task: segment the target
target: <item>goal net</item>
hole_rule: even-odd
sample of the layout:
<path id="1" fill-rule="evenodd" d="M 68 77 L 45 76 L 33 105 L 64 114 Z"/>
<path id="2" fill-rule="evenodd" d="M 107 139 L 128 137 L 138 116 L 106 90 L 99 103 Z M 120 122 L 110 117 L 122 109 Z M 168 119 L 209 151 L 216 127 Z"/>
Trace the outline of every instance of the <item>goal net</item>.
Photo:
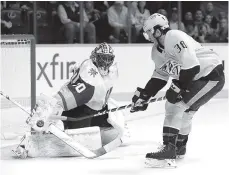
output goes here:
<path id="1" fill-rule="evenodd" d="M 1 39 L 1 63 L 0 61 L 1 69 L 1 86 L 0 91 L 6 94 L 11 98 L 16 101 L 23 106 L 29 111 L 31 111 L 31 109 L 35 104 L 36 99 L 35 92 L 36 72 L 35 65 L 36 67 L 35 52 L 35 38 L 31 35 L 9 35 L 3 36 L 2 34 Z M 11 102 L 2 96 L 1 97 L 1 140 L 9 139 L 13 139 L 21 135 L 25 132 L 30 130 L 25 122 L 28 116 L 27 114 Z"/>

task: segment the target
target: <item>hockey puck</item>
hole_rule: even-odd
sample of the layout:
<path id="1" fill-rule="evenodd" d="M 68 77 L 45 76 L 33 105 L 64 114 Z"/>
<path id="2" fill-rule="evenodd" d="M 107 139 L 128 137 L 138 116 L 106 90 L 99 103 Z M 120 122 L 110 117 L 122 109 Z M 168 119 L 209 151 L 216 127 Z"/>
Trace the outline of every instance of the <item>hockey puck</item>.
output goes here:
<path id="1" fill-rule="evenodd" d="M 43 127 L 44 125 L 44 121 L 43 120 L 39 120 L 38 122 L 37 120 L 37 126 L 39 127 Z"/>

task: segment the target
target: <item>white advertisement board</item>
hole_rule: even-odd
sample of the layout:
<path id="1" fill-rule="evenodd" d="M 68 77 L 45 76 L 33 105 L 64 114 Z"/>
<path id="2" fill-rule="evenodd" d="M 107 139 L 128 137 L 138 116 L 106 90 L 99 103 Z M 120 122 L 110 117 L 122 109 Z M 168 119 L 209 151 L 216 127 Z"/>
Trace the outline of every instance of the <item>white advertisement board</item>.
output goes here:
<path id="1" fill-rule="evenodd" d="M 95 45 L 84 45 L 77 44 L 73 45 L 38 45 L 36 52 L 37 66 L 37 96 L 42 92 L 48 94 L 56 92 L 71 76 L 69 72 L 71 66 L 76 62 L 80 62 L 85 59 L 88 59 Z M 148 44 L 144 44 L 140 45 L 136 44 L 130 45 L 126 45 L 113 45 L 115 55 L 116 55 L 115 59 L 118 64 L 119 72 L 119 78 L 114 88 L 113 93 L 119 93 L 134 92 L 137 86 L 144 87 L 147 82 L 150 78 L 152 74 L 154 69 L 154 65 L 150 58 L 152 45 Z M 228 66 L 227 62 L 228 57 L 227 44 L 208 44 L 207 47 L 211 48 L 216 51 L 224 62 L 225 70 L 225 74 L 228 75 Z M 225 89 L 228 89 L 228 82 L 226 82 Z"/>

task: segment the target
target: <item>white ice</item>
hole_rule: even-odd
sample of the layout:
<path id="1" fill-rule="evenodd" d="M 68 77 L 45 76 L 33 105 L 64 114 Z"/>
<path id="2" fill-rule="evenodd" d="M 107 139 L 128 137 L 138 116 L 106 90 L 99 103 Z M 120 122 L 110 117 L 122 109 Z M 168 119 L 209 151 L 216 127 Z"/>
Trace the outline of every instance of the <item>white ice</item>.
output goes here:
<path id="1" fill-rule="evenodd" d="M 228 99 L 214 99 L 201 108 L 195 116 L 193 120 L 193 125 L 192 132 L 190 135 L 187 149 L 187 153 L 184 159 L 177 161 L 178 168 L 172 169 L 162 169 L 146 168 L 144 164 L 145 153 L 154 151 L 157 147 L 157 143 L 161 141 L 162 129 L 164 115 L 163 111 L 154 113 L 159 109 L 163 109 L 163 103 L 159 103 L 151 104 L 147 112 L 141 112 L 137 114 L 132 114 L 128 123 L 131 134 L 131 139 L 127 145 L 123 146 L 108 154 L 97 159 L 90 160 L 83 157 L 65 158 L 41 158 L 21 160 L 10 158 L 10 155 L 4 156 L 1 157 L 1 175 L 70 175 L 70 174 L 85 175 L 151 175 L 155 174 L 160 175 L 185 175 L 189 174 L 193 175 L 198 174 L 209 175 L 207 174 L 229 175 L 228 161 L 229 157 L 228 138 Z"/>

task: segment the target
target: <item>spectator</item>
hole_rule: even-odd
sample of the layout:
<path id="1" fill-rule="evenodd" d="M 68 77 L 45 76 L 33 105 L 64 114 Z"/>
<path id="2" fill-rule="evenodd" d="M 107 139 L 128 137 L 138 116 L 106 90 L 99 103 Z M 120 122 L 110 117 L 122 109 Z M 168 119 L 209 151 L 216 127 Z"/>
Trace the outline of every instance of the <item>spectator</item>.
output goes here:
<path id="1" fill-rule="evenodd" d="M 122 1 L 115 1 L 115 2 L 108 10 L 108 19 L 109 23 L 112 28 L 113 32 L 112 31 L 114 38 L 122 41 L 120 42 L 127 42 L 128 28 L 128 9 L 124 6 L 124 2 Z M 135 22 L 132 15 L 131 16 L 131 22 L 132 26 L 131 30 L 132 36 L 132 42 L 135 42 L 136 38 L 136 30 L 134 26 Z"/>
<path id="2" fill-rule="evenodd" d="M 185 32 L 185 29 L 184 24 L 182 21 L 180 24 L 180 28 L 178 25 L 178 19 L 177 8 L 175 7 L 173 8 L 172 9 L 172 13 L 170 21 L 170 28 L 173 29 L 178 29 Z"/>
<path id="3" fill-rule="evenodd" d="M 193 23 L 193 16 L 191 12 L 186 12 L 184 18 L 184 20 L 183 21 L 185 26 L 188 24 L 190 24 L 190 22 Z"/>
<path id="4" fill-rule="evenodd" d="M 207 32 L 207 28 L 206 24 L 201 24 L 197 26 L 199 27 L 198 30 L 199 32 L 197 37 L 196 38 L 197 41 L 201 43 L 205 43 L 210 42 L 210 34 L 209 36 Z"/>
<path id="5" fill-rule="evenodd" d="M 218 16 L 219 20 L 226 18 L 227 18 L 227 16 L 225 12 L 224 11 L 220 11 L 222 12 L 219 12 Z"/>
<path id="6" fill-rule="evenodd" d="M 92 22 L 97 21 L 100 17 L 100 11 L 96 9 L 94 9 L 94 2 L 90 1 L 86 1 L 85 4 L 85 11 L 90 22 Z"/>
<path id="7" fill-rule="evenodd" d="M 194 28 L 195 26 L 193 21 L 192 20 L 188 20 L 185 27 L 186 27 L 186 33 L 190 36 L 195 39 L 195 33 Z"/>
<path id="8" fill-rule="evenodd" d="M 210 36 L 211 35 L 214 33 L 214 29 L 212 27 L 212 21 L 213 17 L 210 15 L 206 15 L 205 20 L 205 24 L 207 28 L 207 32 Z"/>
<path id="9" fill-rule="evenodd" d="M 228 42 L 228 22 L 227 18 L 224 18 L 220 20 L 219 25 L 218 40 L 218 42 Z"/>
<path id="10" fill-rule="evenodd" d="M 11 33 L 12 23 L 8 17 L 9 16 L 1 16 L 1 34 L 11 34 L 12 32 Z M 2 0 L 0 4 L 1 8 L 1 12 L 4 8 L 4 7 L 2 2 Z"/>
<path id="11" fill-rule="evenodd" d="M 98 10 L 103 14 L 103 13 L 107 14 L 107 9 L 110 7 L 107 1 L 94 1 L 94 8 Z"/>
<path id="12" fill-rule="evenodd" d="M 73 43 L 75 38 L 76 38 L 76 34 L 79 34 L 80 26 L 80 17 L 79 6 L 76 2 L 72 1 L 65 1 L 61 3 L 60 3 L 57 9 L 57 13 L 59 17 L 60 21 L 62 25 L 61 30 L 62 31 L 64 32 L 65 41 L 68 43 Z M 84 32 L 87 38 L 86 38 L 88 43 L 95 43 L 96 41 L 96 36 L 95 27 L 93 23 L 89 23 L 88 24 L 89 20 L 85 12 L 86 11 L 83 11 L 84 21 L 83 28 L 84 26 Z"/>
<path id="13" fill-rule="evenodd" d="M 195 28 L 194 29 L 195 33 L 195 37 L 198 37 L 200 33 L 200 29 L 201 27 L 204 23 L 203 18 L 204 20 L 204 18 L 203 14 L 201 10 L 197 10 L 195 14 L 195 22 L 194 20 Z"/>
<path id="14" fill-rule="evenodd" d="M 212 28 L 216 29 L 217 27 L 218 20 L 217 19 L 214 14 L 215 14 L 214 10 L 214 6 L 212 2 L 208 2 L 206 7 L 205 16 L 208 15 L 210 15 L 212 17 L 211 24 Z"/>
<path id="15" fill-rule="evenodd" d="M 139 1 L 137 5 L 136 13 L 135 14 L 136 24 L 135 24 L 137 36 L 139 36 L 140 31 L 143 27 L 143 25 L 145 21 L 150 15 L 150 14 L 149 10 L 145 8 L 146 4 L 146 1 Z"/>
<path id="16" fill-rule="evenodd" d="M 156 12 L 163 15 L 167 17 L 168 19 L 167 11 L 164 9 L 160 9 Z"/>
<path id="17" fill-rule="evenodd" d="M 204 18 L 203 14 L 201 10 L 197 10 L 195 14 L 195 22 L 194 20 L 195 25 L 202 25 L 203 24 L 203 20 Z"/>
<path id="18" fill-rule="evenodd" d="M 108 5 L 107 1 L 95 1 L 93 2 L 94 6 L 94 9 L 98 10 L 100 13 L 99 12 L 100 18 L 97 20 L 96 20 L 93 22 L 96 28 L 96 38 L 97 36 L 96 40 L 98 43 L 105 42 L 112 43 L 116 43 L 120 42 L 119 40 L 115 38 L 112 34 L 112 27 L 108 24 L 108 20 L 107 11 L 109 7 L 109 3 Z"/>

